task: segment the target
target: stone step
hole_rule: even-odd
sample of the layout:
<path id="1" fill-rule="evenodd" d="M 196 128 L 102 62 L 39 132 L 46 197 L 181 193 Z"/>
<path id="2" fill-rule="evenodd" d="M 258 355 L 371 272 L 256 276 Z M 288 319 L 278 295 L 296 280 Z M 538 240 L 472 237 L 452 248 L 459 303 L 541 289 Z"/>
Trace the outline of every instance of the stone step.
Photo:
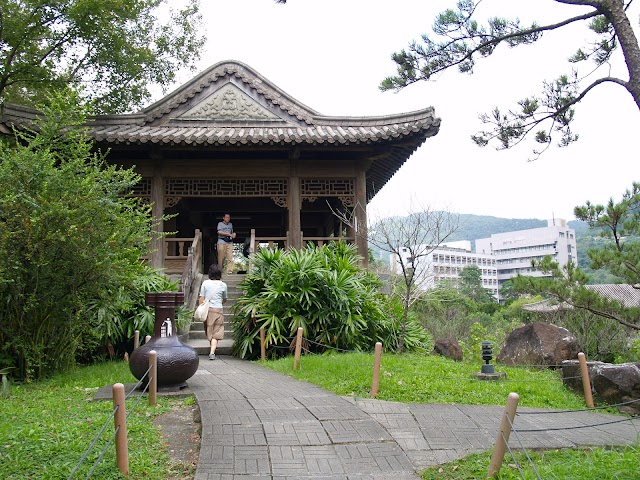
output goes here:
<path id="1" fill-rule="evenodd" d="M 210 345 L 207 339 L 189 339 L 185 344 L 190 346 L 196 350 L 199 355 L 208 355 L 210 351 Z M 233 342 L 234 343 L 232 338 L 226 338 L 219 341 L 216 350 L 216 355 L 232 355 Z"/>
<path id="2" fill-rule="evenodd" d="M 225 338 L 219 342 L 216 350 L 216 354 L 225 355 L 231 355 L 234 341 L 233 339 L 231 322 L 233 318 L 231 308 L 242 294 L 242 290 L 238 286 L 244 279 L 246 275 L 233 274 L 231 275 L 223 274 L 222 280 L 227 284 L 228 299 L 224 305 L 224 334 Z M 184 343 L 193 347 L 201 355 L 208 355 L 210 348 L 209 342 L 206 338 L 204 330 L 204 326 L 202 322 L 192 322 L 186 340 L 183 340 Z M 205 274 L 203 280 L 208 278 Z"/>
<path id="3" fill-rule="evenodd" d="M 202 322 L 192 322 L 191 326 L 190 327 L 189 332 L 197 332 L 204 331 L 204 323 Z M 232 318 L 231 314 L 228 318 L 225 314 L 225 319 L 224 323 L 225 331 L 231 331 L 232 329 L 231 318 Z"/>

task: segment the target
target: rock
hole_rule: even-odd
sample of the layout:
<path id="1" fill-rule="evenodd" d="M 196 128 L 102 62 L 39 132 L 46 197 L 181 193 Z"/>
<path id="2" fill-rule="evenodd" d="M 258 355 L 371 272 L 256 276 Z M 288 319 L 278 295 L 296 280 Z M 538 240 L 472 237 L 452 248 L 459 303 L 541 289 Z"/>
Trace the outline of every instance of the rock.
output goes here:
<path id="1" fill-rule="evenodd" d="M 564 360 L 576 359 L 580 350 L 575 338 L 567 329 L 553 325 L 540 322 L 536 322 L 515 330 L 508 336 L 504 347 L 496 358 L 497 362 L 509 365 L 539 365 L 560 366 Z"/>
<path id="2" fill-rule="evenodd" d="M 435 342 L 434 349 L 434 353 L 452 359 L 456 361 L 462 361 L 463 355 L 461 348 L 458 343 L 455 339 L 442 339 Z"/>
<path id="3" fill-rule="evenodd" d="M 607 364 L 594 366 L 591 380 L 593 389 L 598 397 L 608 404 L 614 404 L 627 402 L 635 400 L 640 400 L 640 363 L 628 363 L 624 364 Z M 620 406 L 619 411 L 635 415 L 640 414 L 640 401 L 628 405 Z"/>
<path id="4" fill-rule="evenodd" d="M 561 371 L 562 379 L 565 386 L 569 387 L 577 393 L 582 395 L 584 393 L 579 360 L 568 360 L 563 362 Z M 587 361 L 587 367 L 591 378 L 593 367 L 597 365 L 603 365 L 603 362 L 595 361 Z"/>
<path id="5" fill-rule="evenodd" d="M 619 412 L 635 415 L 640 414 L 640 363 L 611 364 L 599 362 L 587 362 L 587 366 L 593 394 L 600 401 L 610 405 L 636 401 L 627 405 L 622 405 L 618 407 Z M 583 392 L 582 382 L 581 378 L 572 378 L 580 375 L 579 362 L 575 361 L 563 362 L 562 369 L 563 383 L 581 393 Z"/>

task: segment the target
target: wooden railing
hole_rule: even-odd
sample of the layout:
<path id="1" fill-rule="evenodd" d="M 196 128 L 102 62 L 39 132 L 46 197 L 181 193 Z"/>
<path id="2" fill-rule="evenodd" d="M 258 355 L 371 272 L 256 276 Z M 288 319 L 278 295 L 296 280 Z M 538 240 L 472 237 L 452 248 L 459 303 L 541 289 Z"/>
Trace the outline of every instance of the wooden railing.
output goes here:
<path id="1" fill-rule="evenodd" d="M 275 248 L 273 247 L 288 248 L 290 242 L 289 239 L 289 231 L 286 232 L 286 236 L 276 237 L 260 237 L 256 236 L 255 229 L 251 229 L 251 236 L 249 254 L 254 253 L 261 245 L 266 244 L 269 249 Z"/>
<path id="2" fill-rule="evenodd" d="M 187 258 L 182 272 L 181 283 L 186 305 L 189 307 L 195 307 L 197 298 L 199 286 L 196 281 L 198 277 L 198 274 L 202 273 L 202 265 L 203 259 L 202 250 L 202 234 L 200 230 L 196 229 L 195 234 L 191 244 L 188 248 Z"/>
<path id="3" fill-rule="evenodd" d="M 301 234 L 302 241 L 304 246 L 311 244 L 313 244 L 319 247 L 323 246 L 326 243 L 338 241 L 339 242 L 347 242 L 352 243 L 355 241 L 355 237 L 340 236 L 338 237 L 330 236 L 332 237 L 305 237 Z"/>
<path id="4" fill-rule="evenodd" d="M 166 274 L 180 274 L 183 272 L 189 253 L 189 249 L 192 245 L 194 241 L 194 238 L 184 238 L 170 237 L 164 239 L 164 269 Z"/>

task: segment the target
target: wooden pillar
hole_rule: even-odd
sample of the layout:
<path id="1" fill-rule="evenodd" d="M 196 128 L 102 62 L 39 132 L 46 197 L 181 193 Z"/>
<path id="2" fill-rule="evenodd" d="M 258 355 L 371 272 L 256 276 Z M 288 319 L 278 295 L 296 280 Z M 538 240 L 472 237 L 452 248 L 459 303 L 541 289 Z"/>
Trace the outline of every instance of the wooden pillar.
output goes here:
<path id="1" fill-rule="evenodd" d="M 361 165 L 357 172 L 355 183 L 355 197 L 356 205 L 354 208 L 356 222 L 355 240 L 359 256 L 363 257 L 362 264 L 363 268 L 368 268 L 368 241 L 366 205 L 367 205 L 366 188 L 366 175 L 364 167 Z"/>
<path id="2" fill-rule="evenodd" d="M 164 237 L 160 235 L 163 231 L 164 226 L 162 218 L 164 214 L 164 178 L 162 177 L 160 167 L 155 166 L 151 190 L 152 214 L 154 225 L 154 231 L 159 235 L 153 235 L 151 247 L 150 266 L 157 269 L 164 268 Z"/>
<path id="3" fill-rule="evenodd" d="M 290 156 L 290 174 L 288 184 L 289 199 L 288 204 L 288 214 L 289 224 L 288 228 L 290 237 L 290 245 L 298 249 L 302 248 L 301 227 L 301 205 L 300 180 L 298 170 L 298 165 L 299 151 L 294 151 Z"/>

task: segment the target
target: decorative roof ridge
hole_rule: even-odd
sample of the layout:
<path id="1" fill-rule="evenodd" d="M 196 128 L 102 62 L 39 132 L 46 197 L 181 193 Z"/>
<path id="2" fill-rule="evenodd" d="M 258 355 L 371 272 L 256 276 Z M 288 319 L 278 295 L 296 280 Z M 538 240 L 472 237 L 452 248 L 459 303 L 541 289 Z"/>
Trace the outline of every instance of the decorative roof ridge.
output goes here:
<path id="1" fill-rule="evenodd" d="M 429 119 L 435 123 L 439 123 L 440 119 L 435 117 L 435 110 L 432 106 L 422 109 L 409 112 L 372 116 L 324 116 L 320 115 L 314 117 L 315 123 L 326 125 L 390 125 Z"/>
<path id="2" fill-rule="evenodd" d="M 242 62 L 234 60 L 226 60 L 217 63 L 208 68 L 186 83 L 153 104 L 138 113 L 145 115 L 145 121 L 150 122 L 172 111 L 203 90 L 212 83 L 227 75 L 235 76 L 274 104 L 277 105 L 291 115 L 308 124 L 313 124 L 313 118 L 320 115 L 319 113 L 300 102 L 282 90 L 255 70 Z"/>

